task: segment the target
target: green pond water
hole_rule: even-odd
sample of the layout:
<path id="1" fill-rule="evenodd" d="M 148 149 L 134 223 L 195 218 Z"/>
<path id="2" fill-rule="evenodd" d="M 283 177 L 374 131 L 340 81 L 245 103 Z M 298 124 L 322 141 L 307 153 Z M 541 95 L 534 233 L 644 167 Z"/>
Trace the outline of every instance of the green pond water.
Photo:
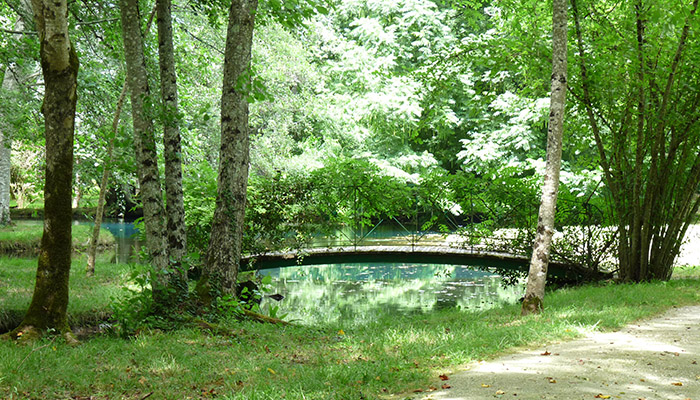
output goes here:
<path id="1" fill-rule="evenodd" d="M 278 314 L 287 314 L 285 319 L 306 324 L 332 323 L 343 324 L 364 324 L 386 315 L 402 315 L 433 312 L 447 308 L 458 308 L 464 310 L 483 310 L 515 302 L 524 294 L 523 286 L 504 287 L 498 275 L 464 266 L 427 264 L 405 264 L 368 263 L 364 264 L 343 264 L 289 267 L 259 271 L 272 278 L 271 293 L 280 293 L 286 297 L 280 302 L 265 297 L 261 306 L 264 311 L 270 307 L 279 307 Z"/>

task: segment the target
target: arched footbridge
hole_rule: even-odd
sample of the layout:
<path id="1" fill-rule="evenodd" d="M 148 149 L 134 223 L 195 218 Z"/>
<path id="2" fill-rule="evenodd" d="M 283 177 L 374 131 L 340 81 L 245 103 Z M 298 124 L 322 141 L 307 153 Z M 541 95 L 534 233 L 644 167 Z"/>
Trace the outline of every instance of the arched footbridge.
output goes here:
<path id="1" fill-rule="evenodd" d="M 500 252 L 488 251 L 476 248 L 467 248 L 421 245 L 405 246 L 370 245 L 366 246 L 351 246 L 312 248 L 304 249 L 299 251 L 275 252 L 246 256 L 241 259 L 241 270 L 266 269 L 304 265 L 312 265 L 379 262 L 392 263 L 439 264 L 466 265 L 485 268 L 489 267 L 516 270 L 527 270 L 530 259 L 523 255 L 517 255 Z M 550 273 L 560 276 L 572 274 L 577 275 L 577 268 L 571 265 L 555 262 L 550 262 Z"/>

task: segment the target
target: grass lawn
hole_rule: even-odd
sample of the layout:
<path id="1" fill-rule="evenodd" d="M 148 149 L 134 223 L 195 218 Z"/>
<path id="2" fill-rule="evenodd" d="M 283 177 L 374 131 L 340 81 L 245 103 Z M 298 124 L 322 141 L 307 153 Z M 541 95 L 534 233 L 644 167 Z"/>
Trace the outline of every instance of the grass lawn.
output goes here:
<path id="1" fill-rule="evenodd" d="M 0 254 L 10 255 L 31 256 L 36 255 L 40 244 L 43 231 L 43 226 L 41 221 L 18 221 L 8 226 L 0 227 Z M 72 225 L 73 246 L 75 251 L 79 252 L 83 252 L 87 250 L 88 241 L 92 231 L 92 227 L 87 225 Z M 100 233 L 100 238 L 98 242 L 98 247 L 108 247 L 114 245 L 115 241 L 113 236 L 110 232 L 103 228 Z"/>
<path id="2" fill-rule="evenodd" d="M 84 340 L 80 346 L 72 348 L 51 337 L 25 347 L 11 342 L 0 342 L 0 398 L 5 399 L 156 399 L 343 399 L 407 398 L 416 390 L 428 391 L 441 385 L 438 375 L 447 374 L 470 361 L 490 358 L 519 346 L 536 345 L 577 336 L 587 331 L 614 329 L 638 319 L 659 313 L 671 307 L 700 303 L 700 281 L 695 274 L 688 271 L 683 279 L 635 285 L 604 285 L 565 289 L 546 295 L 544 315 L 520 318 L 518 304 L 481 312 L 444 311 L 410 316 L 388 315 L 369 324 L 309 326 L 298 325 L 281 327 L 233 320 L 222 322 L 233 333 L 229 336 L 213 335 L 194 328 L 184 328 L 175 332 L 145 331 L 129 339 L 100 335 Z M 119 295 L 128 275 L 128 266 L 98 263 L 95 278 L 89 279 L 83 275 L 84 260 L 77 259 L 71 279 L 71 321 L 89 321 L 88 315 L 108 311 L 110 297 Z M 0 258 L 0 317 L 3 310 L 21 310 L 29 303 L 35 262 Z"/>

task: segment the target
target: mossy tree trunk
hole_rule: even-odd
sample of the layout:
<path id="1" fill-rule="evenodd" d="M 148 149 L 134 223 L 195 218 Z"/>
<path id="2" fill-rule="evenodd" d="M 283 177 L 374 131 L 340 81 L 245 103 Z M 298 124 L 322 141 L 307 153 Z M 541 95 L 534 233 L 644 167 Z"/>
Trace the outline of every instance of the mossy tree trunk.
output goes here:
<path id="1" fill-rule="evenodd" d="M 204 303 L 208 303 L 219 294 L 228 294 L 235 295 L 235 287 L 240 261 L 244 223 L 249 162 L 249 114 L 248 99 L 250 87 L 250 65 L 253 33 L 258 0 L 233 0 L 230 7 L 225 53 L 221 111 L 221 142 L 216 205 L 206 263 L 197 290 Z"/>
<path id="2" fill-rule="evenodd" d="M 551 95 L 548 134 L 546 168 L 539 212 L 538 223 L 528 277 L 526 292 L 522 307 L 522 315 L 541 312 L 543 302 L 556 210 L 562 154 L 563 124 L 565 108 L 567 85 L 567 0 L 553 0 L 553 70 L 551 78 Z"/>
<path id="3" fill-rule="evenodd" d="M 112 162 L 113 153 L 121 114 L 128 89 L 128 79 L 125 79 L 120 96 L 118 100 L 112 122 L 111 131 L 111 137 L 109 141 L 107 152 L 107 156 L 103 163 L 104 164 L 103 171 L 100 183 L 100 191 L 98 197 L 98 202 L 96 212 L 95 222 L 89 244 L 88 249 L 88 256 L 86 268 L 86 276 L 93 276 L 95 271 L 95 266 L 97 246 L 103 217 L 107 191 L 108 189 L 107 182 L 111 171 L 110 167 Z M 149 32 L 153 20 L 155 8 L 150 17 L 146 27 L 146 32 Z"/>
<path id="4" fill-rule="evenodd" d="M 178 291 L 179 299 L 187 294 L 186 271 L 182 263 L 186 253 L 186 237 L 184 203 L 182 181 L 182 159 L 181 138 L 179 126 L 179 117 L 177 83 L 175 68 L 171 8 L 171 0 L 156 0 L 161 92 L 163 111 L 165 179 L 168 254 L 170 258 L 174 263 L 173 285 Z"/>
<path id="5" fill-rule="evenodd" d="M 36 333 L 52 329 L 71 337 L 67 319 L 69 280 L 71 261 L 71 229 L 72 215 L 71 202 L 73 170 L 73 143 L 75 120 L 78 59 L 68 34 L 68 10 L 66 0 L 54 0 L 48 1 L 32 0 L 32 6 L 40 40 L 40 56 L 45 85 L 45 91 L 42 111 L 45 121 L 46 153 L 46 164 L 44 228 L 42 237 L 34 292 L 30 306 L 22 323 L 13 333 L 17 337 L 21 331 L 23 337 L 31 337 Z"/>
<path id="6" fill-rule="evenodd" d="M 148 79 L 143 48 L 143 39 L 141 29 L 141 18 L 137 0 L 120 0 L 120 7 L 127 73 L 127 80 L 130 92 L 134 133 L 134 143 L 139 174 L 139 182 L 146 234 L 146 244 L 153 271 L 151 281 L 155 305 L 168 305 L 171 301 L 169 292 L 168 267 L 169 262 L 167 253 L 164 212 L 153 121 L 154 109 Z"/>

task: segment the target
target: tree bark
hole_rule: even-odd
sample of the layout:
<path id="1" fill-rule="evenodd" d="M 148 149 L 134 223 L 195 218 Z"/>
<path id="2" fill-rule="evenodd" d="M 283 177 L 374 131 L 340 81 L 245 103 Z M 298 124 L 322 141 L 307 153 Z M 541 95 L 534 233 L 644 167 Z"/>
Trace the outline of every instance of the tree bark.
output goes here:
<path id="1" fill-rule="evenodd" d="M 0 118 L 0 225 L 7 225 L 11 223 L 10 209 L 11 189 L 11 166 L 12 128 L 8 122 L 8 118 Z M 18 92 L 21 86 L 20 80 L 24 78 L 24 74 L 17 65 L 14 66 L 10 65 L 6 68 L 2 83 L 1 90 L 8 94 L 13 95 Z M 13 29 L 21 35 L 25 30 L 25 17 L 20 15 Z M 31 6 L 27 1 L 23 0 L 21 3 L 22 7 L 28 14 L 32 14 L 31 10 Z"/>
<path id="2" fill-rule="evenodd" d="M 121 113 L 128 88 L 127 83 L 125 82 L 118 100 L 113 119 L 111 129 L 112 136 L 110 139 L 108 146 L 107 156 L 104 162 L 104 166 L 100 184 L 100 189 L 93 230 L 89 241 L 87 262 L 86 271 L 86 276 L 93 276 L 95 272 L 95 267 L 97 247 L 104 211 L 105 202 L 107 190 L 107 183 L 110 172 L 110 167 L 112 160 L 115 141 L 117 133 Z"/>
<path id="3" fill-rule="evenodd" d="M 249 111 L 248 102 L 252 40 L 258 0 L 233 0 L 230 9 L 225 54 L 221 112 L 221 142 L 216 205 L 206 263 L 197 290 L 205 305 L 211 303 L 218 295 L 225 294 L 235 295 L 235 287 L 240 261 L 244 223 L 249 162 Z"/>
<path id="4" fill-rule="evenodd" d="M 522 307 L 522 315 L 540 312 L 542 308 L 551 246 L 558 193 L 562 151 L 563 123 L 565 108 L 567 85 L 567 0 L 553 0 L 553 70 L 551 80 L 551 94 L 547 149 L 546 173 L 544 179 L 537 229 L 528 277 L 526 292 Z"/>
<path id="5" fill-rule="evenodd" d="M 94 225 L 88 248 L 88 256 L 86 268 L 86 276 L 93 276 L 95 271 L 96 252 L 104 211 L 105 202 L 107 191 L 107 181 L 109 176 L 115 142 L 122 109 L 128 90 L 128 79 L 125 79 L 120 96 L 118 100 L 113 119 L 111 129 L 112 136 L 109 141 L 106 158 L 100 184 L 100 189 Z M 155 7 L 149 18 L 145 31 L 149 33 L 155 12 Z"/>
<path id="6" fill-rule="evenodd" d="M 120 0 L 121 17 L 127 72 L 127 80 L 131 96 L 134 143 L 139 173 L 139 182 L 146 234 L 146 244 L 151 263 L 154 268 L 151 279 L 155 305 L 167 305 L 170 301 L 168 293 L 168 258 L 165 233 L 164 212 L 153 123 L 153 99 L 150 92 L 143 48 L 143 41 L 140 22 L 141 20 L 137 0 Z"/>
<path id="7" fill-rule="evenodd" d="M 73 161 L 73 141 L 75 121 L 78 59 L 68 35 L 68 10 L 66 0 L 55 0 L 49 1 L 33 0 L 32 5 L 40 40 L 40 54 L 45 86 L 45 92 L 42 110 L 45 120 L 46 154 L 46 167 L 44 227 L 39 256 L 34 294 L 25 318 L 18 328 L 11 333 L 16 337 L 29 338 L 48 329 L 54 329 L 72 340 L 67 320 L 69 277 L 71 262 L 71 231 L 72 213 L 71 204 Z"/>
<path id="8" fill-rule="evenodd" d="M 178 281 L 173 283 L 180 296 L 187 295 L 186 272 L 183 267 L 182 263 L 186 253 L 186 237 L 184 203 L 182 181 L 182 155 L 179 119 L 177 84 L 175 68 L 171 8 L 171 0 L 156 0 L 158 34 L 161 93 L 163 106 L 164 144 L 165 178 L 168 251 L 170 258 L 174 263 L 175 272 L 173 278 Z"/>
<path id="9" fill-rule="evenodd" d="M 7 123 L 7 118 L 0 118 L 0 225 L 7 225 L 11 223 L 10 210 L 11 178 L 11 145 L 12 141 L 11 128 L 9 123 Z M 11 93 L 16 91 L 18 86 L 14 71 L 9 66 L 6 70 L 2 84 L 2 90 L 7 93 Z"/>

